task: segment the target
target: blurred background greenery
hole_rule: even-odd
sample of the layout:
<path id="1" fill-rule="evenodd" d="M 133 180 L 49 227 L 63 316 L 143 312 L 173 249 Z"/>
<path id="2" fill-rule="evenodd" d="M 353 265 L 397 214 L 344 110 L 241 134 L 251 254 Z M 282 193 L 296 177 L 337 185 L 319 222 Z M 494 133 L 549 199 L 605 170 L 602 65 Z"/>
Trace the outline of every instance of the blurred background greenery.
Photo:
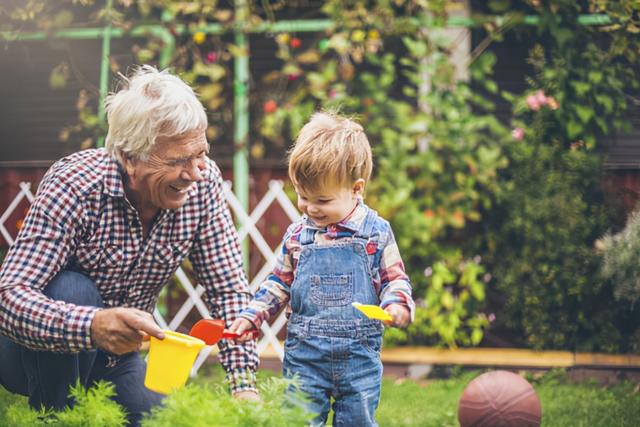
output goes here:
<path id="1" fill-rule="evenodd" d="M 56 155 L 99 145 L 106 129 L 98 107 L 96 48 L 52 36 L 36 42 L 18 39 L 29 33 L 111 26 L 131 35 L 113 41 L 109 73 L 125 72 L 134 63 L 160 64 L 167 40 L 152 32 L 134 33 L 135 29 L 149 24 L 167 31 L 175 42 L 167 64 L 195 86 L 210 116 L 208 136 L 213 144 L 212 158 L 229 167 L 233 153 L 234 100 L 242 89 L 234 85 L 233 58 L 248 56 L 252 65 L 249 84 L 250 134 L 245 142 L 255 187 L 271 176 L 285 177 L 283 156 L 298 130 L 314 110 L 331 107 L 358 118 L 373 143 L 375 158 L 374 178 L 367 191 L 367 202 L 391 221 L 418 301 L 417 321 L 406 331 L 388 330 L 386 345 L 500 346 L 606 352 L 637 352 L 640 348 L 640 311 L 637 305 L 636 251 L 624 251 L 614 244 L 636 202 L 637 193 L 621 195 L 620 174 L 608 166 L 621 140 L 638 144 L 633 123 L 638 117 L 639 5 L 637 1 L 557 0 L 428 1 L 424 0 L 362 1 L 275 1 L 245 2 L 247 17 L 237 22 L 238 2 L 146 0 L 142 1 L 33 0 L 0 4 L 1 62 L 8 71 L 1 89 L 3 171 L 30 157 L 47 163 Z M 37 139 L 25 118 L 45 120 L 26 86 L 17 92 L 13 83 L 23 72 L 40 92 L 68 94 L 63 102 L 56 98 L 56 111 L 66 110 L 65 120 L 54 123 L 56 138 L 31 151 L 28 145 Z M 265 24 L 293 20 L 329 22 L 321 31 L 264 30 Z M 248 36 L 249 51 L 238 47 L 236 22 Z M 267 229 L 276 245 L 285 223 Z M 624 238 L 638 246 L 637 226 Z M 14 58 L 30 58 L 26 68 Z"/>

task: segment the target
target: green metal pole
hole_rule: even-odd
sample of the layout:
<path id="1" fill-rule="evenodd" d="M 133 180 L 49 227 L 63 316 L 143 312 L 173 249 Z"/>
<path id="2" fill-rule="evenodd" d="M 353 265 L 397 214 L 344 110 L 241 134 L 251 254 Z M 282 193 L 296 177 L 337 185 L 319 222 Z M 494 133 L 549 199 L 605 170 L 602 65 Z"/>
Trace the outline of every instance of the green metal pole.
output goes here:
<path id="1" fill-rule="evenodd" d="M 106 120 L 106 115 L 104 103 L 108 90 L 110 58 L 111 23 L 107 22 L 102 35 L 102 50 L 100 72 L 100 80 L 99 87 L 100 87 L 98 111 L 98 117 L 101 124 L 104 124 Z M 106 15 L 110 17 L 110 12 L 112 8 L 112 0 L 106 0 Z M 104 142 L 105 136 L 99 136 L 96 146 L 100 147 L 104 146 Z"/>
<path id="2" fill-rule="evenodd" d="M 245 0 L 235 0 L 235 42 L 238 54 L 234 57 L 234 146 L 233 169 L 234 192 L 245 212 L 249 213 L 249 174 L 248 151 L 249 115 L 248 88 L 249 73 L 248 40 L 244 27 L 248 14 L 248 8 Z M 249 243 L 247 239 L 242 242 L 242 247 L 245 271 L 249 272 Z"/>

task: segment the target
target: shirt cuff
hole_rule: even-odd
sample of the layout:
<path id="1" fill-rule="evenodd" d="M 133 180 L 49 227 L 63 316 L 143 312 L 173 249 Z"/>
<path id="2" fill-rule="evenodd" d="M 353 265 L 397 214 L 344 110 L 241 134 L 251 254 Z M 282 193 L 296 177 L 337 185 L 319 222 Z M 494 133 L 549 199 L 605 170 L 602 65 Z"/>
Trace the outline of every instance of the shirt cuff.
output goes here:
<path id="1" fill-rule="evenodd" d="M 64 325 L 64 331 L 63 336 L 65 337 L 64 342 L 66 352 L 74 353 L 79 351 L 92 350 L 96 348 L 91 337 L 91 325 L 95 315 L 99 308 L 87 306 L 76 306 L 65 314 Z"/>
<path id="2" fill-rule="evenodd" d="M 412 324 L 415 319 L 415 304 L 412 299 L 410 302 L 399 296 L 390 296 L 380 303 L 381 308 L 384 309 L 388 306 L 392 304 L 398 304 L 406 307 L 409 310 L 411 322 Z"/>
<path id="3" fill-rule="evenodd" d="M 262 323 L 262 320 L 257 315 L 253 314 L 249 311 L 242 311 L 238 316 L 239 318 L 243 318 L 247 320 L 252 323 L 253 327 L 259 331 Z"/>
<path id="4" fill-rule="evenodd" d="M 256 382 L 256 375 L 254 371 L 250 369 L 236 369 L 226 373 L 226 378 L 230 388 L 231 393 L 236 393 L 246 391 L 252 391 L 257 393 Z"/>

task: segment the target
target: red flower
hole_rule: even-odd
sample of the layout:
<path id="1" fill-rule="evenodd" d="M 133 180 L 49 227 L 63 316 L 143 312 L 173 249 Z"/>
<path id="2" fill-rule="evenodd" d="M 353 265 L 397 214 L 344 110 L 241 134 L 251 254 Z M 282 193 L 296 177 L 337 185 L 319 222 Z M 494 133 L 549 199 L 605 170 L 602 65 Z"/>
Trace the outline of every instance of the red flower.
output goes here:
<path id="1" fill-rule="evenodd" d="M 263 110 L 266 114 L 270 114 L 276 112 L 278 107 L 277 104 L 274 100 L 269 100 L 265 102 L 263 106 Z"/>
<path id="2" fill-rule="evenodd" d="M 300 39 L 296 37 L 295 37 L 290 40 L 290 47 L 295 49 L 300 47 L 302 43 Z"/>
<path id="3" fill-rule="evenodd" d="M 212 63 L 217 61 L 218 56 L 216 52 L 214 51 L 212 51 L 207 54 L 206 59 L 208 63 Z"/>

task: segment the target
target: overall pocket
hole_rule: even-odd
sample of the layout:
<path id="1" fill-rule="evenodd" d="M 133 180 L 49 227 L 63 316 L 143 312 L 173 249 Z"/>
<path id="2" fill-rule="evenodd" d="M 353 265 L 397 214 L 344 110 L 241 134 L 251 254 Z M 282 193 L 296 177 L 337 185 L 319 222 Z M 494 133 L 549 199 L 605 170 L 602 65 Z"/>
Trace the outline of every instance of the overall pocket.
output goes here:
<path id="1" fill-rule="evenodd" d="M 348 305 L 352 302 L 354 284 L 352 274 L 339 274 L 313 275 L 311 278 L 311 287 L 310 292 L 312 301 L 317 305 L 328 307 Z"/>

